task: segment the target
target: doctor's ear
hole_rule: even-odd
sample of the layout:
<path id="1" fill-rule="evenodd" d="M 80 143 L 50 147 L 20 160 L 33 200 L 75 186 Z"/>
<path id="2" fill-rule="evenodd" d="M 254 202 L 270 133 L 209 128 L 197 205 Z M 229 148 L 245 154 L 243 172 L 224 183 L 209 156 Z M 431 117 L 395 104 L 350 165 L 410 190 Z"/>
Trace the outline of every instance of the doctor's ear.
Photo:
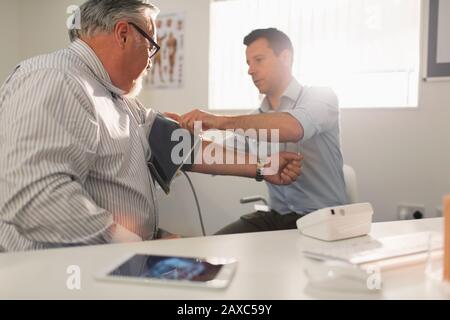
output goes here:
<path id="1" fill-rule="evenodd" d="M 283 64 L 287 67 L 291 67 L 293 63 L 293 57 L 292 52 L 286 49 L 287 50 L 283 50 L 280 55 L 280 58 Z"/>

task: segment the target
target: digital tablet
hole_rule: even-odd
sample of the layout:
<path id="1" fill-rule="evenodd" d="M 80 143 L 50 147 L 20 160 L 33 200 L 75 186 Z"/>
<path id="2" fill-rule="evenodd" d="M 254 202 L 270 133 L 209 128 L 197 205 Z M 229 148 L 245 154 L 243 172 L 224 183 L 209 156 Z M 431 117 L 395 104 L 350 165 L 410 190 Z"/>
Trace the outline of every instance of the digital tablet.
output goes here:
<path id="1" fill-rule="evenodd" d="M 235 258 L 224 258 L 214 257 L 206 258 L 156 255 L 142 254 L 135 254 L 126 257 L 97 276 L 99 280 L 146 284 L 149 285 L 154 284 L 192 286 L 210 288 L 226 288 L 231 281 L 236 270 L 237 262 Z"/>

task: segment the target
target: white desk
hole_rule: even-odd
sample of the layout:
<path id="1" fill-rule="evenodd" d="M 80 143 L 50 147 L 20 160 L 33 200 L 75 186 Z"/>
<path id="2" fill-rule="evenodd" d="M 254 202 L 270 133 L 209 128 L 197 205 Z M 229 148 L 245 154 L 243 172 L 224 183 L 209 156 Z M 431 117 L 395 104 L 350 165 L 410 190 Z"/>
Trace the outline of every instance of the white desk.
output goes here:
<path id="1" fill-rule="evenodd" d="M 0 254 L 0 299 L 164 299 L 307 299 L 322 298 L 417 299 L 440 298 L 429 288 L 424 273 L 424 263 L 382 273 L 383 289 L 379 295 L 369 294 L 364 296 L 341 292 L 334 293 L 312 290 L 303 271 L 304 258 L 301 253 L 302 249 L 318 241 L 301 236 L 296 230 L 283 231 L 172 240 L 154 241 L 130 244 L 109 245 L 19 253 Z M 235 256 L 239 261 L 237 272 L 230 286 L 225 290 L 217 290 L 180 287 L 133 285 L 110 282 L 99 282 L 92 277 L 116 260 L 131 252 L 193 256 Z M 392 235 L 429 230 L 441 231 L 443 219 L 427 219 L 425 220 L 379 223 L 373 225 L 371 236 L 375 238 Z M 69 291 L 66 286 L 68 276 L 66 272 L 68 265 L 77 265 L 81 267 L 81 290 Z"/>

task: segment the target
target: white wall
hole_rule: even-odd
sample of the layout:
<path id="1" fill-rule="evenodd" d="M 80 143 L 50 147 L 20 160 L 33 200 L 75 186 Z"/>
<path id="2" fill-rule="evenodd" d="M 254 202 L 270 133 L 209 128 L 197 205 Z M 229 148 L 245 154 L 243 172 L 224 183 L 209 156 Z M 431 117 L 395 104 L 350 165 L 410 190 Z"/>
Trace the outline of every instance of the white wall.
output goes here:
<path id="1" fill-rule="evenodd" d="M 157 90 L 150 92 L 144 92 L 140 98 L 150 106 L 159 110 L 171 110 L 175 112 L 184 112 L 188 106 L 203 106 L 208 104 L 208 72 L 209 50 L 209 0 L 182 1 L 178 0 L 155 0 L 152 2 L 161 9 L 161 13 L 184 12 L 186 20 L 186 27 L 184 55 L 185 66 L 184 73 L 185 77 L 184 82 L 184 87 L 179 90 Z"/>
<path id="2" fill-rule="evenodd" d="M 0 58 L 0 86 L 12 71 L 14 67 L 19 61 L 19 4 L 17 1 L 9 0 L 0 0 L 0 38 L 2 42 L 2 46 Z"/>
<path id="3" fill-rule="evenodd" d="M 342 110 L 342 137 L 345 162 L 353 166 L 358 174 L 360 201 L 371 201 L 376 210 L 375 221 L 396 220 L 396 205 L 400 202 L 426 205 L 427 216 L 434 216 L 436 206 L 441 204 L 441 195 L 450 194 L 450 82 L 432 83 L 420 82 L 420 108 L 405 110 Z M 74 0 L 0 0 L 0 19 L 2 38 L 12 49 L 2 50 L 0 65 L 0 76 L 4 77 L 19 59 L 65 47 L 68 42 L 65 27 L 67 16 L 65 12 L 68 5 L 83 2 Z M 185 112 L 194 107 L 206 107 L 208 100 L 209 20 L 209 0 L 182 1 L 178 0 L 155 0 L 156 4 L 165 12 L 184 11 L 186 15 L 185 70 L 185 87 L 179 90 L 159 90 L 143 93 L 141 99 L 146 105 L 162 111 Z M 268 195 L 265 186 L 247 179 L 228 177 L 214 177 L 192 174 L 204 216 L 207 232 L 211 233 L 245 213 L 252 211 L 251 205 L 239 205 L 239 197 L 257 194 Z M 184 177 L 175 179 L 170 196 L 160 195 L 161 225 L 173 231 L 188 235 L 200 234 L 200 228 L 192 194 Z M 18 32 L 21 36 L 19 42 L 15 41 Z"/>
<path id="4" fill-rule="evenodd" d="M 433 217 L 436 213 L 436 206 L 442 205 L 442 196 L 450 193 L 450 82 L 422 83 L 420 85 L 420 101 L 418 109 L 410 110 L 343 110 L 342 118 L 343 151 L 346 162 L 353 165 L 358 175 L 361 200 L 371 201 L 375 207 L 377 220 L 396 220 L 396 205 L 401 202 L 426 205 L 426 216 Z"/>
<path id="5" fill-rule="evenodd" d="M 20 3 L 21 46 L 20 55 L 21 59 L 25 59 L 36 55 L 43 54 L 58 50 L 68 46 L 69 40 L 66 22 L 69 16 L 66 12 L 69 5 L 78 5 L 84 2 L 83 0 L 16 0 L 5 0 L 8 1 L 16 1 Z"/>

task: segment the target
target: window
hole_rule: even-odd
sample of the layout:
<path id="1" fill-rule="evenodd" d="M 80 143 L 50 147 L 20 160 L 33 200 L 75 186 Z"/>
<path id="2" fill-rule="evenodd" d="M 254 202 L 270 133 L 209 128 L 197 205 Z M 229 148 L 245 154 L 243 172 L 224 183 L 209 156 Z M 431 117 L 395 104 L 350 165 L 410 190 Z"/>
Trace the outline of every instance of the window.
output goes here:
<path id="1" fill-rule="evenodd" d="M 255 109 L 259 104 L 260 98 L 248 75 L 243 39 L 251 30 L 259 28 L 275 27 L 285 32 L 292 40 L 295 52 L 293 71 L 294 75 L 302 84 L 332 87 L 338 94 L 341 108 L 410 107 L 417 106 L 419 73 L 420 44 L 420 0 L 216 0 L 211 3 L 211 32 L 209 104 L 211 109 Z"/>

